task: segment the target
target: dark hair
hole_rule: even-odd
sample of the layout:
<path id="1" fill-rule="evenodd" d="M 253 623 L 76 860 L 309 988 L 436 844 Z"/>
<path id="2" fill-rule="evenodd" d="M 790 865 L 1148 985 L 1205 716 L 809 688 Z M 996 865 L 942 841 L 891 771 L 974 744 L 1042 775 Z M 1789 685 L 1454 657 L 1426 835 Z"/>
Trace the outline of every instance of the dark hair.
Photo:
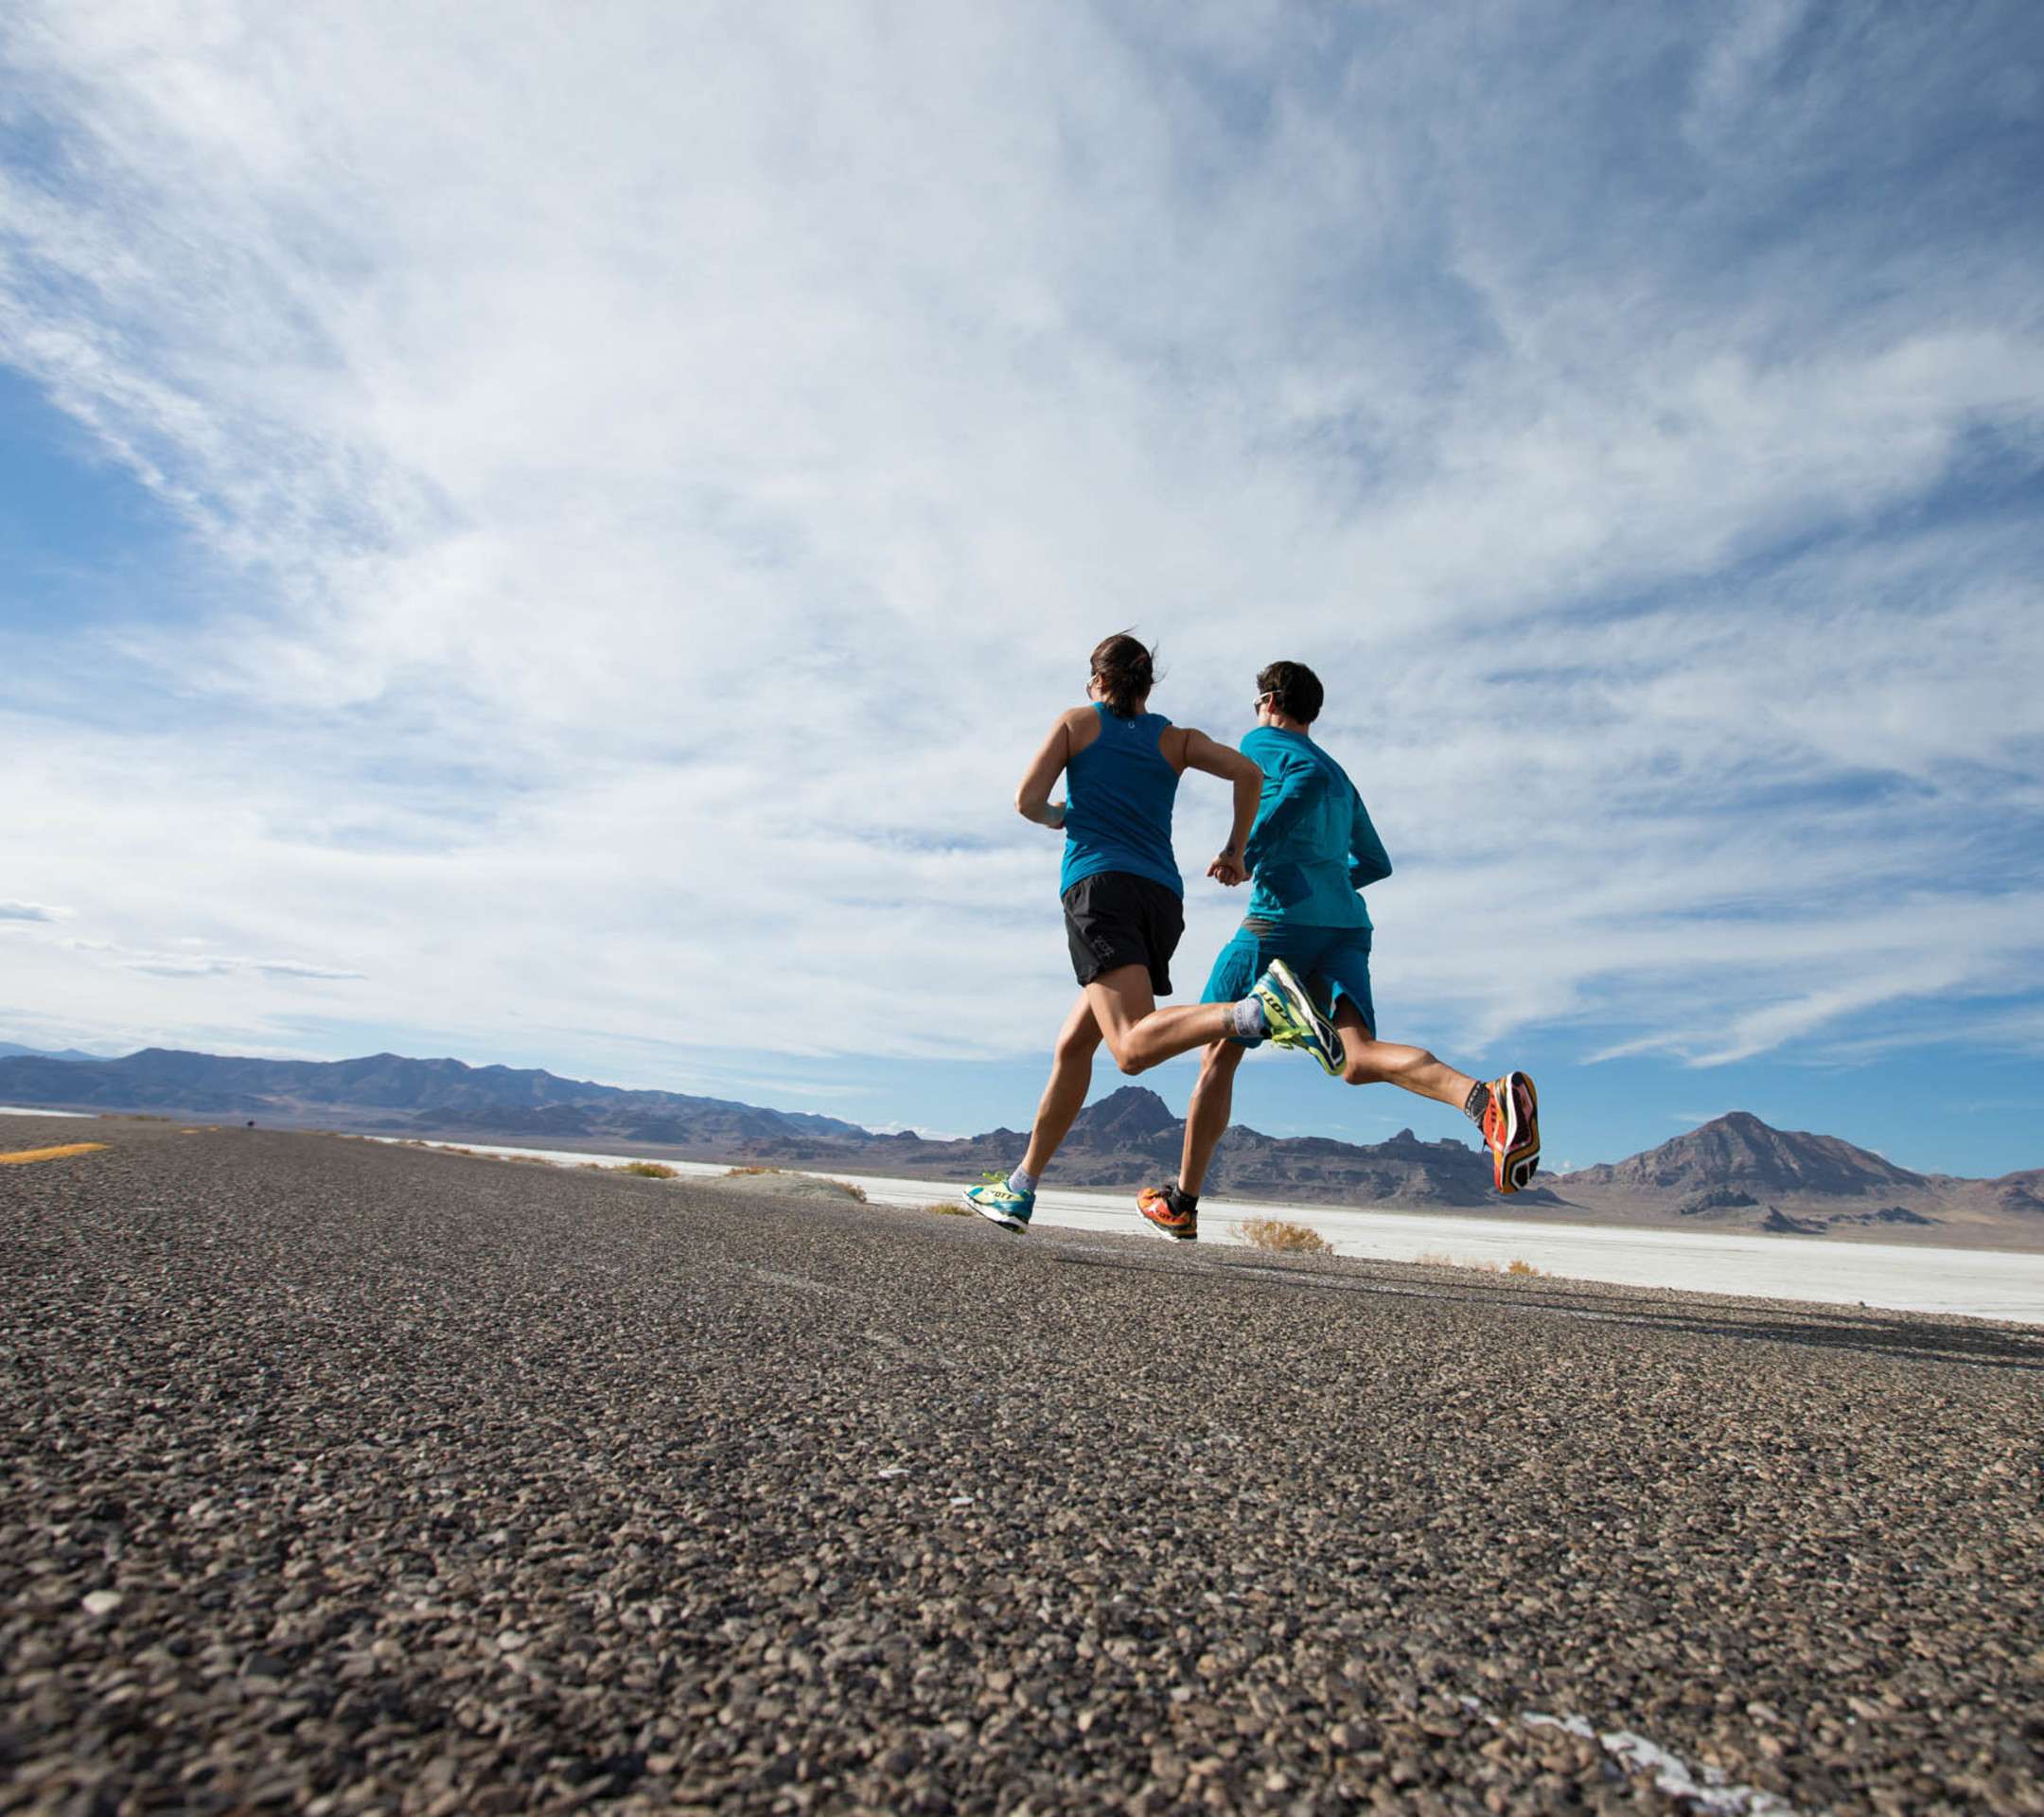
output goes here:
<path id="1" fill-rule="evenodd" d="M 1303 663 L 1280 660 L 1268 665 L 1257 677 L 1258 690 L 1274 696 L 1273 704 L 1277 710 L 1303 724 L 1310 725 L 1319 716 L 1324 704 L 1324 689 L 1317 676 Z"/>
<path id="2" fill-rule="evenodd" d="M 1090 668 L 1092 679 L 1099 683 L 1101 698 L 1118 717 L 1131 718 L 1154 683 L 1154 651 L 1127 631 L 1103 639 L 1091 652 Z"/>

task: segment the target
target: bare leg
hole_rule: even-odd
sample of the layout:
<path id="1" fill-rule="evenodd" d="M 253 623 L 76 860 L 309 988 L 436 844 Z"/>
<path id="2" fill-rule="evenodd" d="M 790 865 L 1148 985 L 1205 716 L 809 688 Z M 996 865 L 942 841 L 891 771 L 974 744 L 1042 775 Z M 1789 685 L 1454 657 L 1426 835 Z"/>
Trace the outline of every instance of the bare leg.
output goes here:
<path id="1" fill-rule="evenodd" d="M 1230 1032 L 1232 1005 L 1209 1004 L 1159 1010 L 1155 1006 L 1146 968 L 1130 964 L 1101 975 L 1084 988 L 1093 1015 L 1121 1072 L 1136 1075 L 1177 1055 L 1207 1045 Z"/>
<path id="2" fill-rule="evenodd" d="M 1350 1000 L 1344 996 L 1333 1017 L 1342 1036 L 1345 1058 L 1343 1078 L 1351 1085 L 1389 1083 L 1413 1093 L 1462 1108 L 1476 1082 L 1470 1076 L 1453 1068 L 1423 1049 L 1378 1041 Z"/>
<path id="3" fill-rule="evenodd" d="M 1189 1108 L 1178 1184 L 1182 1192 L 1198 1195 L 1207 1168 L 1230 1120 L 1235 1075 L 1247 1050 L 1236 1041 L 1225 1039 L 1209 1044 L 1203 1053 L 1200 1075 L 1192 1093 Z"/>
<path id="4" fill-rule="evenodd" d="M 1054 1048 L 1052 1068 L 1034 1119 L 1030 1144 L 1022 1164 L 1023 1171 L 1034 1176 L 1043 1173 L 1065 1138 L 1085 1101 L 1090 1085 L 1094 1056 L 1102 1037 L 1087 996 L 1082 993 L 1061 1029 Z"/>

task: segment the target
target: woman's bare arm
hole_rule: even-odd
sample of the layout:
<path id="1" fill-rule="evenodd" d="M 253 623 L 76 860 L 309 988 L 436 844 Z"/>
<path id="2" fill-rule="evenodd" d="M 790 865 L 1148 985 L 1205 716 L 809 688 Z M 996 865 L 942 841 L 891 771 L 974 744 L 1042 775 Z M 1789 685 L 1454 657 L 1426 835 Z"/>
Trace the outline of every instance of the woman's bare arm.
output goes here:
<path id="1" fill-rule="evenodd" d="M 1066 803 L 1050 802 L 1050 792 L 1073 753 L 1071 713 L 1060 716 L 1035 753 L 1014 794 L 1016 812 L 1035 823 L 1055 830 L 1064 827 Z"/>
<path id="2" fill-rule="evenodd" d="M 1263 778 L 1260 767 L 1241 752 L 1219 743 L 1197 730 L 1186 728 L 1183 765 L 1231 782 L 1234 793 L 1234 816 L 1229 839 L 1208 868 L 1207 874 L 1231 888 L 1247 880 L 1249 873 L 1243 858 L 1244 845 L 1257 814 Z"/>

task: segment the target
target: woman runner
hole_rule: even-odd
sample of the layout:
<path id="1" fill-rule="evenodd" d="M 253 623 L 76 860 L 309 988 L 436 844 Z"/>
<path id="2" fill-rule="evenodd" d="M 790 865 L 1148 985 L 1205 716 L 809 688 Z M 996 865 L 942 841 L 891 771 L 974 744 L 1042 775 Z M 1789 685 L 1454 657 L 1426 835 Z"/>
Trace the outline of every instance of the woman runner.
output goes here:
<path id="1" fill-rule="evenodd" d="M 1251 759 L 1147 709 L 1154 672 L 1154 652 L 1128 633 L 1107 637 L 1092 651 L 1086 705 L 1059 715 L 1017 788 L 1016 810 L 1035 823 L 1066 834 L 1060 882 L 1068 944 L 1080 993 L 1056 1039 L 1051 1070 L 1021 1164 L 1006 1178 L 965 1190 L 964 1203 L 1006 1230 L 1027 1230 L 1038 1182 L 1087 1099 L 1096 1050 L 1104 1039 L 1121 1072 L 1132 1075 L 1231 1035 L 1303 1049 L 1331 1071 L 1341 1065 L 1339 1038 L 1288 965 L 1275 960 L 1239 1001 L 1159 1010 L 1154 997 L 1172 993 L 1169 964 L 1183 930 L 1182 884 L 1172 846 L 1172 814 L 1179 779 L 1188 767 L 1214 775 L 1234 785 L 1234 823 L 1227 841 L 1206 873 L 1229 888 L 1246 881 L 1242 849 L 1260 799 L 1262 773 Z M 1066 799 L 1053 803 L 1049 793 L 1063 774 Z"/>

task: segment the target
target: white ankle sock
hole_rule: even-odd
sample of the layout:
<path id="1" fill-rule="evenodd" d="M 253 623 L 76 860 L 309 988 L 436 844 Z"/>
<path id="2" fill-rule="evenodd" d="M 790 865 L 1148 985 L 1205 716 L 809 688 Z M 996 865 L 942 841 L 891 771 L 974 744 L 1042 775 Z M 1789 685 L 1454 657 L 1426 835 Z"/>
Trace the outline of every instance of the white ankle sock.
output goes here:
<path id="1" fill-rule="evenodd" d="M 1017 1192 L 1031 1193 L 1035 1191 L 1040 1176 L 1031 1174 L 1018 1167 L 1010 1175 L 1007 1182 L 1010 1189 Z"/>

